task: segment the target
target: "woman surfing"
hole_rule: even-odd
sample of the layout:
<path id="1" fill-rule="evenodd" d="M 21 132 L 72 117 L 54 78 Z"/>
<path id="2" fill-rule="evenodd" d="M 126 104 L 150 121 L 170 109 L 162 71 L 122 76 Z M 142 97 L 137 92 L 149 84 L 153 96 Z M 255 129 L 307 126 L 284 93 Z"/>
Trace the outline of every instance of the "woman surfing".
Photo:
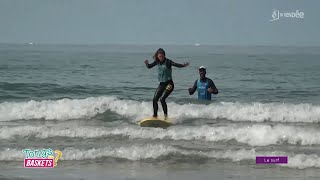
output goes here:
<path id="1" fill-rule="evenodd" d="M 145 63 L 147 68 L 149 69 L 157 65 L 158 67 L 158 79 L 160 83 L 156 91 L 155 92 L 153 100 L 153 111 L 154 109 L 153 117 L 158 117 L 158 100 L 160 99 L 162 106 L 165 118 L 165 120 L 168 116 L 168 112 L 167 108 L 166 99 L 171 93 L 174 89 L 174 83 L 172 77 L 172 66 L 179 67 L 177 68 L 186 67 L 190 64 L 188 62 L 183 64 L 176 63 L 166 57 L 165 51 L 161 48 L 159 48 L 156 52 L 153 57 L 154 61 L 150 65 L 146 59 L 144 62 Z"/>

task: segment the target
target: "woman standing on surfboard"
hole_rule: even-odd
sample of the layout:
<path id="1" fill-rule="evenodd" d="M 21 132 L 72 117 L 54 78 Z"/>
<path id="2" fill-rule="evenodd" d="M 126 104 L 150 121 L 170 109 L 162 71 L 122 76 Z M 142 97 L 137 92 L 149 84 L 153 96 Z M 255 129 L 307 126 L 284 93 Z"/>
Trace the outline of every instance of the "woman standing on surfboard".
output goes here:
<path id="1" fill-rule="evenodd" d="M 153 117 L 157 117 L 158 109 L 158 100 L 160 99 L 162 106 L 165 118 L 167 118 L 168 114 L 167 105 L 165 101 L 166 99 L 174 89 L 174 84 L 172 78 L 172 66 L 179 67 L 179 68 L 183 67 L 187 67 L 190 63 L 186 63 L 182 64 L 176 63 L 171 60 L 166 58 L 165 55 L 165 51 L 161 48 L 159 48 L 153 56 L 154 62 L 150 64 L 149 65 L 148 60 L 143 61 L 145 63 L 147 68 L 149 69 L 157 65 L 158 67 L 158 79 L 160 83 L 154 95 L 153 102 L 153 111 L 154 109 Z"/>

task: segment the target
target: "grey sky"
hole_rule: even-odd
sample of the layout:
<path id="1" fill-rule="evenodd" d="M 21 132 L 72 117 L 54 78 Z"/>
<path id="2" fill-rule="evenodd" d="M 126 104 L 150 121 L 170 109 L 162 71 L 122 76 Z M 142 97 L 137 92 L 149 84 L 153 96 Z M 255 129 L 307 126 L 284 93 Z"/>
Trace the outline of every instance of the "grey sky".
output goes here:
<path id="1" fill-rule="evenodd" d="M 38 43 L 103 44 L 191 44 L 199 43 L 204 44 L 252 45 L 320 45 L 320 13 L 318 9 L 320 5 L 320 1 L 314 0 L 305 1 L 297 0 L 222 0 L 95 0 L 0 0 L 0 42 L 19 43 L 34 42 Z M 305 14 L 304 19 L 288 18 L 283 18 L 277 21 L 271 22 L 271 15 L 274 8 L 284 12 L 301 11 Z"/>

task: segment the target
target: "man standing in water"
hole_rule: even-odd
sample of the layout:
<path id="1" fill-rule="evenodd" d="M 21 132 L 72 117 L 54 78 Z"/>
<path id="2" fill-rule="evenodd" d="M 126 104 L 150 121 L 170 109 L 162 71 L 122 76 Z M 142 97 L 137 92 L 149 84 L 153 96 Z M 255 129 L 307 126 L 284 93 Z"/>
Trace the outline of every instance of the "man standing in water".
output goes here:
<path id="1" fill-rule="evenodd" d="M 199 71 L 200 79 L 196 80 L 192 88 L 189 88 L 189 94 L 192 95 L 197 89 L 198 93 L 198 99 L 209 100 L 211 100 L 211 94 L 218 94 L 218 90 L 212 80 L 206 77 L 206 68 L 203 66 L 202 65 L 199 69 Z"/>

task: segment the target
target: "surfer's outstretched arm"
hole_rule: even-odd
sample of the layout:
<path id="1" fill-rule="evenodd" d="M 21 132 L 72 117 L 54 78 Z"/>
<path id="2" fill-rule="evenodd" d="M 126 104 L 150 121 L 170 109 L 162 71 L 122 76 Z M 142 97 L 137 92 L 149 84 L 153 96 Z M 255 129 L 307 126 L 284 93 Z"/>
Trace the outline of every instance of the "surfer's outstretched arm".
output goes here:
<path id="1" fill-rule="evenodd" d="M 155 61 L 150 64 L 149 65 L 148 60 L 145 60 L 144 63 L 145 63 L 147 68 L 149 69 L 155 66 L 156 64 L 157 66 L 157 61 Z"/>
<path id="2" fill-rule="evenodd" d="M 174 62 L 170 60 L 172 66 L 179 67 L 177 68 L 186 67 L 189 65 L 189 62 L 183 64 L 177 63 Z"/>
<path id="3" fill-rule="evenodd" d="M 193 87 L 188 89 L 190 95 L 191 95 L 196 91 L 197 87 L 197 80 L 196 80 L 193 86 Z"/>

